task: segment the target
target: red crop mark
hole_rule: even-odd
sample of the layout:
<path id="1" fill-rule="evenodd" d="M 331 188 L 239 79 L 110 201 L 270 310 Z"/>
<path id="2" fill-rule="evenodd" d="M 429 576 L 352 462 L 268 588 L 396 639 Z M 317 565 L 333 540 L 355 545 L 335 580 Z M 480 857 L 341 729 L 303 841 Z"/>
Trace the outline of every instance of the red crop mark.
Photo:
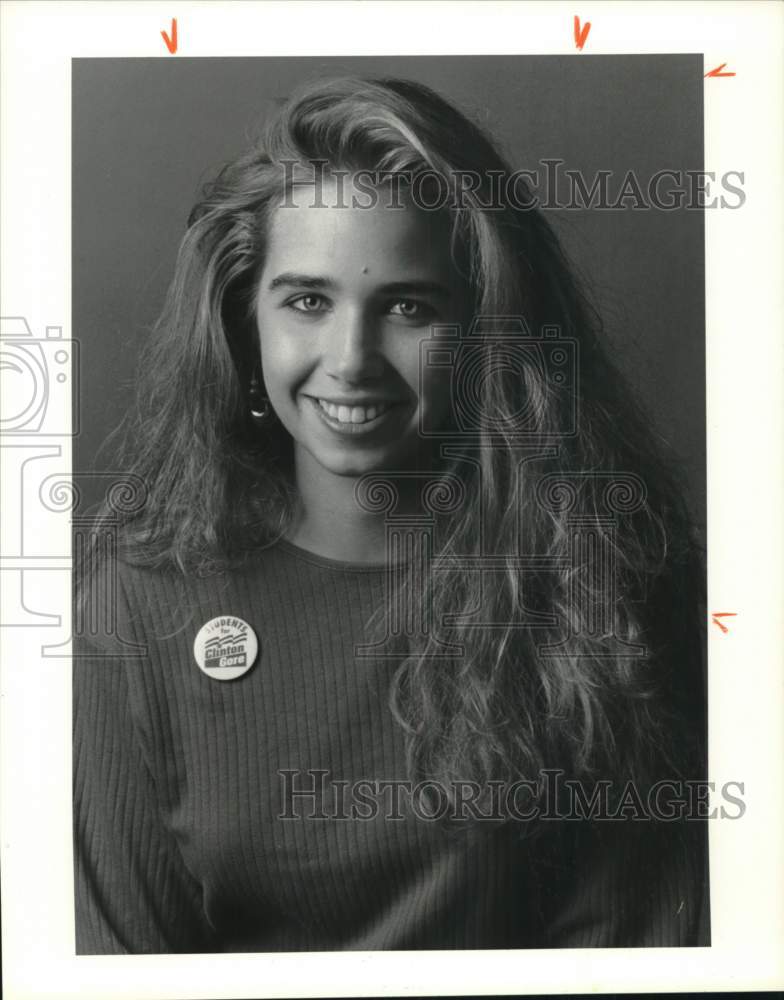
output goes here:
<path id="1" fill-rule="evenodd" d="M 171 24 L 171 37 L 165 31 L 161 30 L 161 35 L 170 53 L 171 54 L 175 54 L 178 46 L 177 27 L 177 19 L 173 17 Z"/>
<path id="2" fill-rule="evenodd" d="M 717 620 L 724 617 L 733 617 L 737 616 L 737 613 L 725 612 L 720 613 L 713 613 L 712 617 L 713 623 L 719 626 L 723 633 L 727 633 L 729 630 L 721 621 Z"/>
<path id="3" fill-rule="evenodd" d="M 731 71 L 729 72 L 722 72 L 727 64 L 723 63 L 717 67 L 705 74 L 705 78 L 712 77 L 733 77 L 737 74 Z"/>
<path id="4" fill-rule="evenodd" d="M 575 15 L 574 18 L 574 37 L 576 48 L 581 51 L 583 48 L 588 36 L 591 26 L 591 22 L 586 22 L 584 26 L 581 29 L 579 16 Z"/>

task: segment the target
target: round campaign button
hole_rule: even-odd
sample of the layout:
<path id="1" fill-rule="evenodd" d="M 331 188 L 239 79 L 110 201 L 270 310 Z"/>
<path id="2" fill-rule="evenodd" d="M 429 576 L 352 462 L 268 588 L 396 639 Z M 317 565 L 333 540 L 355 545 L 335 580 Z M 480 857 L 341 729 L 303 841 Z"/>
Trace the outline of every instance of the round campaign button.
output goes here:
<path id="1" fill-rule="evenodd" d="M 215 617 L 202 627 L 194 640 L 194 656 L 199 667 L 209 677 L 223 681 L 234 680 L 249 671 L 255 662 L 258 654 L 258 640 L 251 626 L 242 619 L 231 615 Z"/>

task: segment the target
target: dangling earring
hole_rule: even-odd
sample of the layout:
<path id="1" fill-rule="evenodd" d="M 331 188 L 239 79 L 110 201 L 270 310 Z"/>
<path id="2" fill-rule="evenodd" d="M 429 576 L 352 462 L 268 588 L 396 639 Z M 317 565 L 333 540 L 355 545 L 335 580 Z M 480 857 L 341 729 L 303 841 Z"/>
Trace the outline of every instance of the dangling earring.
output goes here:
<path id="1" fill-rule="evenodd" d="M 250 415 L 256 425 L 261 426 L 269 422 L 274 415 L 270 402 L 268 398 L 263 391 L 258 375 L 258 369 L 255 369 L 250 382 L 249 393 Z"/>

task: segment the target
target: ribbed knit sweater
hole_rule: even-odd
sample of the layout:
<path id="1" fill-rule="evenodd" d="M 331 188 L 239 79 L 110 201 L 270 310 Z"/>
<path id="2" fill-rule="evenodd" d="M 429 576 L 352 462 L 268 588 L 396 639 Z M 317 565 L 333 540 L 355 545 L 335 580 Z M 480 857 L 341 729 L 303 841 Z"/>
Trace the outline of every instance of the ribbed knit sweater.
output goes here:
<path id="1" fill-rule="evenodd" d="M 704 829 L 696 823 L 552 821 L 531 837 L 530 823 L 435 823 L 400 793 L 390 818 L 395 786 L 389 785 L 376 811 L 364 800 L 337 796 L 338 782 L 370 781 L 375 795 L 383 782 L 407 781 L 403 734 L 387 703 L 395 660 L 355 656 L 355 646 L 370 639 L 365 626 L 384 597 L 385 569 L 334 562 L 280 541 L 242 569 L 202 578 L 120 565 L 117 593 L 104 594 L 99 603 L 116 609 L 116 624 L 74 644 L 74 809 L 77 954 L 178 952 L 657 946 L 706 944 Z M 245 620 L 257 635 L 260 647 L 254 667 L 233 681 L 220 681 L 200 670 L 194 657 L 194 639 L 204 624 L 224 614 Z"/>

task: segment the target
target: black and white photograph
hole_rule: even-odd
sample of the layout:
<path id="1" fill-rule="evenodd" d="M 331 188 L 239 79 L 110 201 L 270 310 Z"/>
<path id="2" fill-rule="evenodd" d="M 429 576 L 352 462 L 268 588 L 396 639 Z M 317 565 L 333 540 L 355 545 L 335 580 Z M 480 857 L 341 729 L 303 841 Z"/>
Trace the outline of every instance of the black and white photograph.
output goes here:
<path id="1" fill-rule="evenodd" d="M 781 402 L 782 397 L 780 127 L 783 14 L 771 4 L 351 3 L 9 3 L 3 11 L 2 498 L 2 879 L 6 995 L 23 998 L 501 995 L 756 990 L 784 985 L 781 961 L 781 725 Z"/>
<path id="2" fill-rule="evenodd" d="M 128 405 L 121 429 L 97 452 L 110 490 L 93 527 L 76 539 L 86 558 L 77 598 L 74 679 L 74 811 L 77 952 L 88 954 L 245 951 L 684 947 L 710 944 L 705 742 L 705 470 L 702 59 L 676 55 L 593 58 L 449 57 L 380 59 L 76 60 L 73 69 L 74 308 L 85 358 L 75 470 L 89 469 L 91 444 Z M 745 195 L 731 176 L 715 196 L 735 206 Z"/>

